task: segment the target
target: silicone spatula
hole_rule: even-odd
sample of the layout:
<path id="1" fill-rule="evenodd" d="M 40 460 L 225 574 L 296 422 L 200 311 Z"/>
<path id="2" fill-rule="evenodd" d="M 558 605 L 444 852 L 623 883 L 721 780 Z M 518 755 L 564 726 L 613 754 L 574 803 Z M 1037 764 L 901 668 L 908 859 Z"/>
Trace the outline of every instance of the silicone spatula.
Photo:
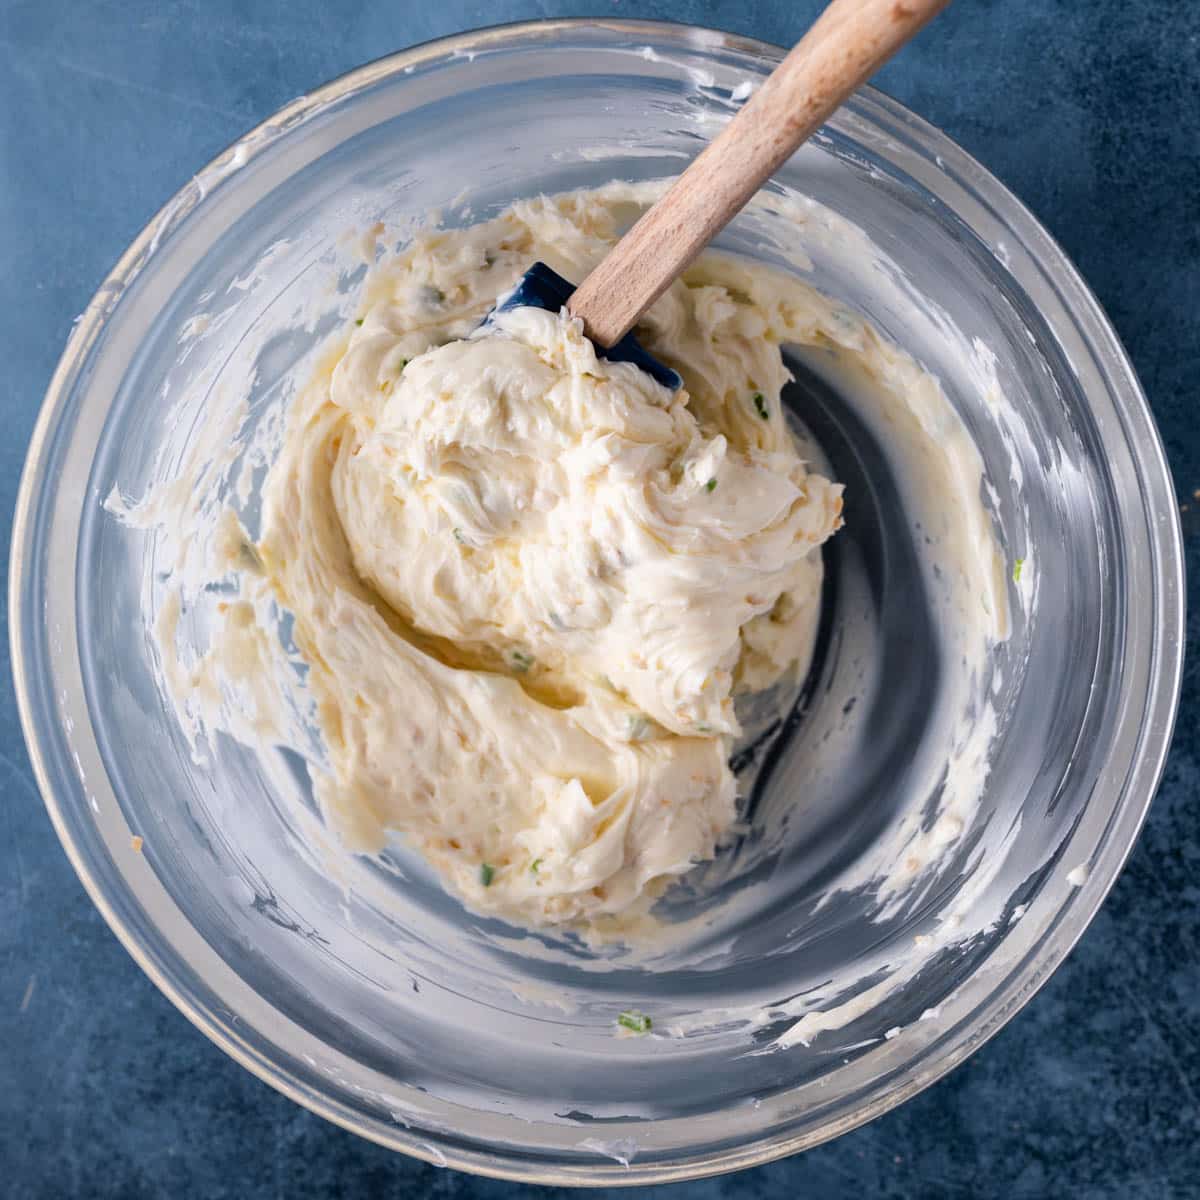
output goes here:
<path id="1" fill-rule="evenodd" d="M 644 351 L 630 332 L 640 317 L 756 192 L 857 86 L 863 83 L 945 6 L 950 0 L 833 0 L 806 34 L 727 125 L 624 236 L 578 288 L 542 263 L 535 263 L 512 291 L 499 302 L 499 311 L 526 305 L 557 311 L 564 307 L 584 323 L 584 330 L 604 357 L 635 363 L 668 387 L 680 387 L 680 376 Z"/>

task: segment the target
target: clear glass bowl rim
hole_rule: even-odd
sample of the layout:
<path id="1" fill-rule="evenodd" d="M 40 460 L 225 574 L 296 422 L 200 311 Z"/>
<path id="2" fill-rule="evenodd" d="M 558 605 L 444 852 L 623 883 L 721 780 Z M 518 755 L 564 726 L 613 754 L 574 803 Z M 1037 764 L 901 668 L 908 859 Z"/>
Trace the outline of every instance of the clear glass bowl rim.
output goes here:
<path id="1" fill-rule="evenodd" d="M 755 56 L 769 68 L 787 51 L 756 39 L 683 23 L 628 19 L 582 18 L 515 22 L 429 41 L 354 69 L 285 106 L 232 144 L 166 203 L 125 252 L 78 319 L 47 390 L 29 447 L 15 508 L 9 579 L 10 643 L 18 709 L 35 777 L 58 836 L 90 898 L 135 961 L 185 1016 L 226 1053 L 278 1091 L 346 1130 L 428 1161 L 493 1177 L 557 1185 L 625 1185 L 677 1182 L 758 1165 L 817 1145 L 877 1117 L 935 1082 L 991 1037 L 1034 995 L 1079 939 L 1115 881 L 1132 848 L 1164 769 L 1177 709 L 1184 652 L 1184 566 L 1179 516 L 1162 443 L 1133 368 L 1098 302 L 1059 246 L 1015 196 L 940 131 L 873 87 L 855 95 L 918 146 L 953 181 L 966 188 L 1019 240 L 1045 278 L 1050 278 L 1110 387 L 1124 403 L 1114 415 L 1147 490 L 1139 497 L 1144 513 L 1151 513 L 1154 605 L 1145 706 L 1124 705 L 1114 743 L 1132 744 L 1116 800 L 1087 881 L 1066 903 L 1046 935 L 942 1044 L 935 1062 L 882 1083 L 849 1114 L 832 1117 L 817 1129 L 767 1136 L 716 1153 L 657 1163 L 561 1163 L 463 1150 L 366 1120 L 352 1108 L 319 1092 L 250 1048 L 227 1019 L 212 1011 L 154 959 L 88 862 L 71 826 L 70 798 L 56 794 L 46 738 L 38 724 L 32 680 L 39 667 L 27 632 L 38 618 L 28 605 L 26 567 L 37 539 L 37 501 L 52 483 L 47 474 L 54 433 L 95 344 L 123 294 L 169 237 L 217 185 L 225 182 L 264 149 L 332 104 L 409 69 L 458 54 L 520 46 L 525 40 L 600 31 L 674 42 L 680 50 L 727 49 Z M 1025 285 L 1020 263 L 1011 271 Z"/>

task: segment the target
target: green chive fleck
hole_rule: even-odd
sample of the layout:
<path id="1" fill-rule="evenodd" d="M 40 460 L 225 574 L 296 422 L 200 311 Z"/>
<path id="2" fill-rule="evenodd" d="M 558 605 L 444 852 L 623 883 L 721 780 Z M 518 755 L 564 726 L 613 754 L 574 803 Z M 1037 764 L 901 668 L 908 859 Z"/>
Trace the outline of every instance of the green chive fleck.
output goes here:
<path id="1" fill-rule="evenodd" d="M 1019 583 L 1024 565 L 1024 558 L 1019 558 L 1015 560 L 1012 572 L 1012 578 L 1014 583 Z"/>
<path id="2" fill-rule="evenodd" d="M 753 396 L 753 402 L 758 415 L 765 420 L 769 418 L 769 413 L 765 399 L 761 392 L 756 392 Z"/>
<path id="3" fill-rule="evenodd" d="M 483 887 L 489 887 L 494 880 L 495 870 L 493 866 L 485 862 L 480 865 L 480 881 Z"/>
<path id="4" fill-rule="evenodd" d="M 717 486 L 717 478 L 712 478 L 704 485 L 706 491 L 711 493 Z"/>
<path id="5" fill-rule="evenodd" d="M 364 318 L 360 318 L 355 321 L 357 327 L 358 326 L 361 327 L 364 323 Z"/>
<path id="6" fill-rule="evenodd" d="M 519 674 L 527 673 L 536 662 L 533 656 L 518 650 L 513 650 L 510 657 L 513 670 Z"/>
<path id="7" fill-rule="evenodd" d="M 468 545 L 460 528 L 456 527 L 452 530 L 455 540 L 461 545 Z"/>
<path id="8" fill-rule="evenodd" d="M 539 857 L 532 862 L 529 869 L 532 874 L 537 875 L 539 871 L 539 868 L 543 861 L 543 858 Z"/>
<path id="9" fill-rule="evenodd" d="M 652 1018 L 635 1010 L 628 1010 L 618 1014 L 617 1024 L 637 1034 L 644 1034 L 650 1031 L 652 1026 Z"/>
<path id="10" fill-rule="evenodd" d="M 649 737 L 651 730 L 650 720 L 643 714 L 627 714 L 627 739 L 631 742 L 639 742 L 645 740 Z"/>
<path id="11" fill-rule="evenodd" d="M 257 549 L 249 541 L 244 541 L 239 544 L 238 553 L 239 559 L 243 567 L 250 570 L 260 571 L 263 565 Z"/>

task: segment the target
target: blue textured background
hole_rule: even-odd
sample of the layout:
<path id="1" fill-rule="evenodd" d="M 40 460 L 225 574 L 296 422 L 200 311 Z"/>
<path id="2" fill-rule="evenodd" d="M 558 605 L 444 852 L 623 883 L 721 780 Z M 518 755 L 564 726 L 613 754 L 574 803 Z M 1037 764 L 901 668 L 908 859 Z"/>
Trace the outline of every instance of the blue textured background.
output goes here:
<path id="1" fill-rule="evenodd" d="M 197 167 L 288 99 L 364 61 L 428 38 L 510 19 L 596 13 L 688 20 L 790 44 L 818 11 L 816 0 L 737 0 L 423 2 L 323 0 L 0 0 L 0 513 L 8 526 L 28 434 L 70 324 L 130 239 Z M 1192 654 L 1174 749 L 1145 833 L 1105 908 L 1064 967 L 1018 1018 L 953 1075 L 883 1120 L 800 1157 L 722 1179 L 658 1190 L 674 1199 L 855 1196 L 1179 1197 L 1200 1195 L 1200 703 L 1200 681 Z M 0 708 L 0 1194 L 16 1197 L 302 1197 L 390 1194 L 493 1200 L 533 1191 L 429 1168 L 355 1139 L 286 1101 L 207 1043 L 149 984 L 93 911 L 57 843 L 32 781 L 9 683 L 5 638 Z M 1192 575 L 1190 643 L 1200 638 L 1195 572 L 1200 533 L 1200 1 L 1179 0 L 961 0 L 879 77 L 883 87 L 949 133 L 1015 190 L 1061 241 L 1099 295 L 1136 363 L 1167 443 L 1184 519 Z"/>

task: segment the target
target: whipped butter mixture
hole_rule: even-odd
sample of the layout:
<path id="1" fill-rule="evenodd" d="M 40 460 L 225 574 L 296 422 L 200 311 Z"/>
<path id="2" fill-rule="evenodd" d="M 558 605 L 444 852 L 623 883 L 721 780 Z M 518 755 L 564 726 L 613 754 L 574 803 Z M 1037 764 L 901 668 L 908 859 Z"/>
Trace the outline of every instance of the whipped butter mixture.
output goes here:
<path id="1" fill-rule="evenodd" d="M 735 783 L 726 761 L 738 726 L 732 696 L 770 683 L 808 654 L 821 582 L 820 546 L 840 525 L 841 489 L 801 461 L 782 416 L 780 341 L 797 336 L 802 318 L 773 279 L 716 259 L 700 265 L 657 306 L 647 324 L 646 344 L 682 372 L 687 386 L 672 393 L 632 365 L 607 362 L 566 315 L 521 308 L 479 325 L 496 298 L 536 258 L 579 278 L 616 237 L 615 213 L 602 202 L 576 197 L 531 202 L 488 224 L 420 238 L 371 280 L 362 314 L 294 405 L 284 447 L 266 487 L 262 537 L 242 558 L 245 589 L 266 589 L 290 615 L 329 757 L 320 796 L 355 847 L 378 849 L 389 831 L 404 835 L 474 907 L 537 923 L 625 912 L 713 852 L 735 817 Z M 247 598 L 229 609 L 230 638 L 243 644 L 255 610 Z"/>
<path id="2" fill-rule="evenodd" d="M 805 668 L 814 636 L 822 576 L 820 547 L 841 525 L 842 490 L 804 462 L 783 418 L 781 343 L 827 348 L 894 389 L 930 384 L 916 365 L 865 323 L 792 277 L 718 254 L 707 254 L 657 302 L 638 331 L 644 346 L 683 375 L 684 389 L 671 393 L 633 366 L 603 360 L 568 316 L 525 308 L 483 318 L 535 259 L 578 281 L 602 257 L 632 213 L 626 188 L 521 202 L 497 219 L 465 229 L 422 234 L 368 276 L 359 315 L 331 347 L 289 411 L 282 449 L 267 474 L 257 541 L 228 512 L 213 569 L 236 583 L 206 656 L 186 668 L 164 653 L 173 689 L 217 701 L 226 686 L 239 689 L 237 732 L 273 736 L 274 716 L 301 677 L 323 750 L 308 756 L 324 810 L 351 848 L 374 851 L 396 834 L 475 909 L 533 925 L 639 913 L 692 864 L 712 857 L 736 818 L 736 786 L 727 761 L 739 727 L 733 699 Z M 173 647 L 178 610 L 169 606 L 160 620 L 160 642 Z"/>

